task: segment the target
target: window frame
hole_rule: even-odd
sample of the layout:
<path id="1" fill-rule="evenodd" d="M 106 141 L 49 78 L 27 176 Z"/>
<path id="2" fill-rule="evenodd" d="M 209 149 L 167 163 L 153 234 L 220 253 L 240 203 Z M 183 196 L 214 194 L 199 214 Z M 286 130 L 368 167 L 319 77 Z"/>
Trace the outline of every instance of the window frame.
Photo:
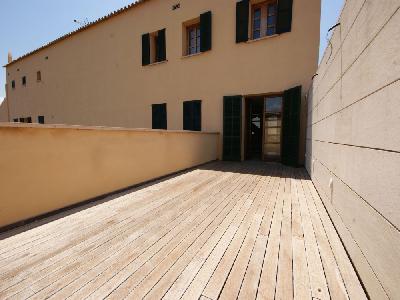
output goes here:
<path id="1" fill-rule="evenodd" d="M 277 33 L 277 18 L 278 0 L 269 0 L 256 3 L 252 3 L 250 10 L 250 40 L 255 40 L 276 35 Z M 256 31 L 259 31 L 259 36 L 255 38 L 255 12 L 260 9 L 260 28 Z M 275 21 L 272 26 L 268 24 L 268 17 L 273 16 L 275 17 Z M 269 11 L 271 5 L 275 5 L 275 13 L 271 15 Z M 274 32 L 272 34 L 268 34 L 268 28 L 274 28 Z"/>
<path id="2" fill-rule="evenodd" d="M 187 56 L 194 55 L 201 53 L 201 29 L 200 22 L 197 22 L 186 27 L 186 54 Z M 195 39 L 195 47 L 192 46 L 191 41 L 193 40 L 191 37 L 191 32 L 192 30 L 196 30 Z M 195 52 L 191 52 L 191 49 L 195 49 Z"/>

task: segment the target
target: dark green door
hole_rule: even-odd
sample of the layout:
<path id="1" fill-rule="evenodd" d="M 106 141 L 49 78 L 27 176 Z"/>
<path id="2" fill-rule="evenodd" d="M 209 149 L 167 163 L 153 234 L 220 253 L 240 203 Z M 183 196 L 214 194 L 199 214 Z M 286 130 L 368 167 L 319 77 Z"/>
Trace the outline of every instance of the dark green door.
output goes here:
<path id="1" fill-rule="evenodd" d="M 242 96 L 225 96 L 223 106 L 223 160 L 236 161 L 241 161 L 241 126 L 242 104 Z"/>
<path id="2" fill-rule="evenodd" d="M 300 120 L 301 96 L 301 86 L 299 86 L 288 90 L 284 92 L 283 103 L 282 135 L 282 149 L 281 160 L 283 164 L 295 167 L 299 166 L 298 165 L 299 150 Z"/>

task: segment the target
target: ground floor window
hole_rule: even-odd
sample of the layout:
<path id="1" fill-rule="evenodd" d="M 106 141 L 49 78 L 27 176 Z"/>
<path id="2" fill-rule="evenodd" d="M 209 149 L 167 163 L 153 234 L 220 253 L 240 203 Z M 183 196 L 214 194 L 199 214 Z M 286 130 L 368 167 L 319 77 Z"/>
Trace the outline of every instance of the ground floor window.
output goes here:
<path id="1" fill-rule="evenodd" d="M 38 123 L 40 124 L 44 124 L 45 123 L 44 118 L 44 116 L 38 116 Z"/>
<path id="2" fill-rule="evenodd" d="M 201 131 L 201 100 L 194 100 L 190 101 L 185 101 L 183 104 L 183 129 L 186 130 L 197 131 Z"/>
<path id="3" fill-rule="evenodd" d="M 162 104 L 153 104 L 152 107 L 152 129 L 167 129 L 167 107 L 166 103 Z"/>

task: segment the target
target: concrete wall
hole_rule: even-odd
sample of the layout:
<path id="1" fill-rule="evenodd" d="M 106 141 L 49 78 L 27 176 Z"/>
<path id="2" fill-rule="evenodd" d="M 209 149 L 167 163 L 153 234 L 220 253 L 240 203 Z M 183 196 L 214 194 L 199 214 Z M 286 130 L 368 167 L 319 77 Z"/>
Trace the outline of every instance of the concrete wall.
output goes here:
<path id="1" fill-rule="evenodd" d="M 151 104 L 167 103 L 168 129 L 180 131 L 183 127 L 183 100 L 202 100 L 202 130 L 222 132 L 222 115 L 223 95 L 251 95 L 280 92 L 302 84 L 304 93 L 308 90 L 312 77 L 317 68 L 319 42 L 320 0 L 294 0 L 292 32 L 240 44 L 235 44 L 235 30 L 236 0 L 180 0 L 180 9 L 172 10 L 175 0 L 150 0 L 68 38 L 12 64 L 7 67 L 7 82 L 11 87 L 11 81 L 16 80 L 16 89 L 9 89 L 11 119 L 31 116 L 34 122 L 40 114 L 45 116 L 45 122 L 52 124 L 67 124 L 115 126 L 134 128 L 151 128 Z M 183 38 L 182 32 L 184 23 L 212 10 L 212 50 L 195 56 L 185 57 L 182 52 Z M 141 34 L 156 31 L 166 27 L 167 62 L 143 67 L 141 63 Z M 302 141 L 305 141 L 305 117 L 307 112 L 303 109 L 303 120 Z M 42 81 L 36 82 L 36 71 L 41 71 Z M 22 76 L 27 76 L 27 86 L 23 87 L 21 83 Z M 303 161 L 305 144 L 302 143 L 300 156 Z"/>
<path id="2" fill-rule="evenodd" d="M 133 185 L 217 159 L 219 133 L 182 132 L 102 128 L 69 127 L 29 125 L 9 125 L 5 124 L 0 126 L 0 227 L 36 216 Z"/>
<path id="3" fill-rule="evenodd" d="M 322 198 L 356 268 L 369 294 L 372 299 L 400 299 L 400 113 L 400 0 L 377 1 L 373 0 L 347 0 L 339 21 L 341 25 L 335 29 L 331 40 L 332 46 L 327 48 L 308 98 L 307 145 L 306 166 Z"/>
<path id="4" fill-rule="evenodd" d="M 8 122 L 8 115 L 7 102 L 6 98 L 4 98 L 0 103 L 0 122 Z"/>

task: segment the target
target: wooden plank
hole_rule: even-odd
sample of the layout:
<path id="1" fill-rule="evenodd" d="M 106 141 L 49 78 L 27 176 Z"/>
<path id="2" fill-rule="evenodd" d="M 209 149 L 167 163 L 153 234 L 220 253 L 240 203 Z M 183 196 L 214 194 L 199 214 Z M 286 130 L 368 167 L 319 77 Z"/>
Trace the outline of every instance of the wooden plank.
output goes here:
<path id="1" fill-rule="evenodd" d="M 251 219 L 250 217 L 243 221 L 233 240 L 224 254 L 220 262 L 211 277 L 206 287 L 202 294 L 209 298 L 214 299 L 218 298 L 223 287 L 225 283 L 226 279 L 230 272 L 239 251 L 247 234 L 251 224 Z"/>
<path id="2" fill-rule="evenodd" d="M 256 214 L 244 241 L 235 261 L 231 271 L 230 272 L 223 288 L 220 295 L 220 299 L 226 299 L 235 298 L 238 296 L 247 271 L 249 271 L 248 267 L 257 239 L 262 222 L 268 207 L 269 202 L 269 198 L 262 197 L 265 204 L 260 208 Z M 263 257 L 265 251 L 261 251 L 258 255 Z M 272 186 L 272 188 L 277 189 L 278 187 L 278 183 Z M 265 237 L 261 239 L 261 243 L 265 243 Z M 269 189 L 267 192 L 270 193 Z M 269 206 L 271 207 L 275 205 Z"/>
<path id="3" fill-rule="evenodd" d="M 192 282 L 190 286 L 186 291 L 182 298 L 183 299 L 196 299 L 202 293 L 208 282 L 226 251 L 231 241 L 227 244 L 221 243 L 216 247 Z M 276 171 L 274 167 L 272 175 L 269 175 L 273 177 L 266 192 L 268 194 L 268 190 L 272 191 L 271 192 L 271 196 L 265 195 L 263 200 L 267 202 L 268 208 L 265 214 L 260 230 L 261 232 L 261 228 L 266 226 L 270 211 L 271 215 L 274 207 L 276 192 L 274 196 L 274 188 L 278 181 L 276 177 Z M 252 260 L 250 261 L 249 268 L 252 269 L 251 265 L 252 266 L 257 267 L 258 265 L 257 261 L 252 255 Z M 264 251 L 261 247 L 257 247 L 260 240 L 263 241 L 260 237 L 256 243 L 256 249 L 259 249 L 262 254 L 261 261 L 262 262 Z M 267 235 L 264 235 L 263 238 L 267 240 Z M 256 288 L 257 290 L 258 280 L 257 278 Z M 247 278 L 251 278 L 248 275 Z M 246 276 L 248 273 L 246 271 Z"/>
<path id="4" fill-rule="evenodd" d="M 193 280 L 188 288 L 182 298 L 185 299 L 193 299 L 198 298 L 201 294 L 207 283 L 212 274 L 225 253 L 228 247 L 232 241 L 240 226 L 240 223 L 233 224 L 235 230 L 229 237 L 226 241 L 222 239 L 218 244 L 213 250 L 205 261 L 198 273 L 191 276 Z M 273 186 L 273 182 L 275 181 L 274 173 L 275 174 L 274 168 L 269 174 L 270 177 L 267 184 L 262 187 L 256 197 L 259 198 L 261 197 L 261 205 L 258 210 L 263 209 L 263 207 L 268 206 L 269 202 L 266 199 L 270 192 Z"/>
<path id="5" fill-rule="evenodd" d="M 173 222 L 178 224 L 175 228 L 168 225 L 157 235 L 144 237 L 144 242 L 139 248 L 135 249 L 130 246 L 125 249 L 122 253 L 114 255 L 88 272 L 68 286 L 56 294 L 57 298 L 70 295 L 76 292 L 82 297 L 91 293 L 97 288 L 102 287 L 110 279 L 114 279 L 119 270 L 124 270 L 129 268 L 130 272 L 134 272 L 136 264 L 136 269 L 140 267 L 139 261 L 147 261 L 149 257 L 164 247 L 166 243 L 170 243 L 178 239 L 183 229 L 188 228 L 195 227 L 204 220 L 204 216 L 208 215 L 216 208 L 217 204 L 214 198 L 220 193 L 223 193 L 227 186 L 237 180 L 239 175 L 235 175 L 234 179 L 225 180 L 218 185 L 214 187 L 213 192 L 206 197 L 199 199 L 198 204 L 198 208 L 194 207 L 188 211 L 188 219 L 182 221 L 183 214 Z M 86 285 L 81 289 L 81 284 Z"/>
<path id="6" fill-rule="evenodd" d="M 158 294 L 163 294 L 187 265 L 197 252 L 200 247 L 204 245 L 220 224 L 224 224 L 221 226 L 228 226 L 235 217 L 238 212 L 228 207 L 228 211 L 214 219 L 211 224 L 206 230 L 196 237 L 193 243 L 179 248 L 173 253 L 166 258 L 166 260 L 150 273 L 129 295 L 129 297 L 136 298 L 140 298 L 144 296 L 151 298 L 152 297 L 158 298 L 152 294 L 153 290 Z M 242 203 L 240 206 L 245 208 L 239 211 L 244 215 L 250 208 L 254 207 L 254 200 L 250 198 L 251 192 L 258 189 L 255 187 L 260 185 L 260 178 L 258 178 L 251 184 L 247 184 L 245 193 L 239 193 L 235 195 L 235 200 L 233 204 Z M 161 285 L 158 283 L 162 277 Z M 167 274 L 164 270 L 168 270 Z M 166 266 L 172 266 L 169 268 Z"/>
<path id="7" fill-rule="evenodd" d="M 330 295 L 333 299 L 348 299 L 348 295 L 345 287 L 343 281 L 342 277 L 331 248 L 320 219 L 308 189 L 304 180 L 301 180 L 303 190 L 306 196 L 306 201 L 311 218 L 320 254 L 324 269 L 325 276 L 328 284 Z"/>
<path id="8" fill-rule="evenodd" d="M 303 230 L 301 222 L 301 217 L 299 204 L 297 186 L 296 181 L 299 179 L 291 178 L 292 194 L 292 236 L 293 258 L 293 281 L 294 299 L 311 299 L 311 292 L 306 253 L 305 247 L 304 236 Z"/>
<path id="9" fill-rule="evenodd" d="M 216 211 L 206 217 L 203 222 L 196 227 L 190 228 L 172 243 L 169 243 L 166 248 L 156 254 L 145 261 L 136 263 L 132 273 L 129 269 L 118 273 L 115 277 L 105 283 L 100 289 L 96 290 L 94 294 L 90 295 L 93 299 L 114 290 L 114 293 L 110 296 L 118 298 L 126 296 L 130 291 L 148 277 L 146 274 L 155 273 L 162 270 L 162 264 L 167 265 L 173 264 L 172 257 L 178 258 L 180 253 L 192 245 L 200 235 L 204 233 L 207 229 L 212 228 L 213 224 L 217 226 L 216 222 L 220 221 L 216 216 L 226 216 L 232 208 L 232 204 L 235 204 L 234 198 L 238 192 L 233 193 L 231 189 L 228 193 L 220 198 L 222 210 Z M 246 188 L 247 183 L 246 178 L 250 176 L 241 175 L 240 184 L 233 186 L 240 188 Z M 162 271 L 166 272 L 170 268 L 166 268 Z"/>
<path id="10" fill-rule="evenodd" d="M 304 185 L 308 187 L 308 191 L 309 190 L 314 201 L 313 201 L 324 228 L 333 252 L 345 285 L 350 299 L 366 299 L 367 297 L 363 288 L 354 269 L 343 245 L 340 240 L 338 235 L 320 198 L 311 180 L 304 180 Z M 303 177 L 308 176 L 303 170 Z"/>
<path id="11" fill-rule="evenodd" d="M 69 278 L 72 280 L 76 279 L 81 272 L 83 271 L 87 261 L 92 262 L 89 256 L 86 262 L 85 257 L 80 257 L 81 261 L 86 263 L 82 265 L 76 270 L 72 270 L 73 272 L 66 277 L 64 276 L 67 274 L 60 274 L 61 278 L 51 284 L 51 280 L 55 281 L 52 276 L 48 276 L 41 281 L 39 286 L 35 286 L 39 291 L 42 286 L 46 287 L 46 284 L 51 285 L 41 292 L 42 296 L 46 292 L 48 293 L 57 288 L 59 288 L 68 283 L 67 279 Z M 161 224 L 166 225 L 162 223 L 163 218 L 168 218 L 168 214 L 162 210 L 159 210 L 158 215 L 150 215 L 148 219 L 153 221 L 157 223 L 161 222 Z M 107 250 L 110 254 L 115 252 L 113 248 L 115 244 L 110 248 L 108 248 L 107 245 L 103 245 L 103 248 Z M 101 259 L 104 255 L 99 247 L 97 252 L 99 253 L 98 257 Z M 173 213 L 176 210 L 179 215 L 179 211 L 175 205 L 175 207 L 171 206 Z M 159 231 L 159 228 L 156 223 L 156 227 L 154 229 L 155 232 Z M 124 241 L 123 237 L 119 236 L 118 235 L 118 239 Z M 127 235 L 131 240 L 134 235 Z M 124 242 L 129 244 L 129 239 Z M 140 240 L 135 243 L 140 245 Z M 30 285 L 31 289 L 36 285 Z M 121 249 L 125 248 L 122 245 L 120 248 Z M 92 257 L 96 258 L 92 252 Z M 193 196 L 197 193 L 192 193 Z M 147 235 L 146 238 L 150 238 Z M 67 271 L 71 271 L 69 268 Z M 63 266 L 68 266 L 67 264 Z"/>
<path id="12" fill-rule="evenodd" d="M 89 228 L 84 221 L 93 216 L 97 217 L 90 223 L 90 228 L 104 220 L 101 216 L 107 216 L 112 217 L 119 213 L 112 210 L 104 210 L 102 205 L 94 206 L 89 204 L 83 207 L 90 207 L 89 210 L 78 211 L 67 219 L 63 218 L 59 219 L 28 231 L 23 232 L 0 241 L 1 248 L 1 252 L 0 256 L 4 259 L 12 257 L 14 261 L 18 254 L 25 254 L 26 251 L 44 243 L 48 240 L 47 238 L 65 237 L 65 228 L 67 224 L 71 233 L 80 228 L 80 230 Z M 128 192 L 124 192 L 117 195 L 113 195 L 99 201 L 97 203 L 106 203 L 108 199 L 113 199 L 111 204 L 115 209 L 126 205 L 126 201 L 129 200 L 130 205 L 137 204 L 141 206 L 150 198 L 145 198 L 151 193 L 153 197 L 156 196 L 155 191 L 166 192 L 173 189 L 182 184 L 192 184 L 190 178 L 194 179 L 204 177 L 203 171 L 195 170 L 189 173 L 185 173 L 169 179 L 151 185 L 147 184 L 140 187 L 134 188 Z M 129 197 L 131 193 L 135 193 L 135 198 Z M 35 224 L 22 227 L 27 229 Z M 62 213 L 58 216 L 62 216 L 66 213 Z M 18 231 L 18 228 L 13 231 Z M 78 210 L 78 208 L 71 211 Z"/>
<path id="13" fill-rule="evenodd" d="M 296 186 L 298 194 L 299 206 L 300 210 L 302 227 L 304 234 L 304 238 L 306 253 L 308 269 L 309 269 L 311 292 L 312 297 L 319 299 L 329 299 L 330 296 L 320 255 L 309 211 L 307 205 L 303 189 L 300 181 L 296 180 Z"/>
<path id="14" fill-rule="evenodd" d="M 26 261 L 29 261 L 31 265 L 33 265 L 51 257 L 52 258 L 65 251 L 66 247 L 80 244 L 83 241 L 88 242 L 91 240 L 96 239 L 99 234 L 103 234 L 111 230 L 115 231 L 116 230 L 115 226 L 121 226 L 132 220 L 136 216 L 141 216 L 163 204 L 167 205 L 171 205 L 166 198 L 161 195 L 154 198 L 148 197 L 148 204 L 138 204 L 138 206 L 133 206 L 130 203 L 122 209 L 116 209 L 116 213 L 114 217 L 106 220 L 107 222 L 101 222 L 100 226 L 95 226 L 93 230 L 87 231 L 86 227 L 79 229 L 80 235 L 76 235 L 77 229 L 73 230 L 68 227 L 62 231 L 67 236 L 66 240 L 67 244 L 65 244 L 64 240 L 55 238 L 51 243 L 47 241 L 39 247 L 35 247 L 31 254 L 27 256 L 26 252 L 22 259 L 7 264 L 7 269 L 12 270 L 12 274 L 19 273 L 19 267 L 22 265 L 26 265 Z M 192 192 L 195 184 L 191 183 L 183 192 L 188 193 Z M 1 274 L 0 277 L 4 283 L 4 277 L 8 277 L 8 274 Z M 206 177 L 199 179 L 205 183 L 206 183 L 208 179 Z M 91 223 L 91 218 L 85 218 L 87 222 Z M 179 196 L 176 193 L 170 196 Z M 73 235 L 72 240 L 68 236 Z M 134 211 L 134 216 L 133 214 L 129 211 Z M 30 259 L 34 257 L 34 261 Z M 90 236 L 90 239 L 85 238 Z"/>
<path id="15" fill-rule="evenodd" d="M 293 299 L 293 289 L 292 266 L 292 233 L 291 229 L 292 225 L 292 218 L 291 213 L 292 207 L 291 182 L 292 170 L 288 170 L 287 176 L 285 180 L 284 200 L 281 233 L 281 239 L 279 251 L 278 271 L 275 295 L 275 298 L 280 299 L 286 299 L 288 300 Z"/>
<path id="16" fill-rule="evenodd" d="M 277 201 L 275 208 L 269 236 L 267 246 L 265 253 L 259 285 L 257 295 L 257 299 L 274 299 L 275 294 L 278 263 L 278 257 L 280 244 L 281 230 L 283 211 L 284 199 L 285 177 L 284 179 L 285 174 L 283 173 L 279 189 Z"/>

